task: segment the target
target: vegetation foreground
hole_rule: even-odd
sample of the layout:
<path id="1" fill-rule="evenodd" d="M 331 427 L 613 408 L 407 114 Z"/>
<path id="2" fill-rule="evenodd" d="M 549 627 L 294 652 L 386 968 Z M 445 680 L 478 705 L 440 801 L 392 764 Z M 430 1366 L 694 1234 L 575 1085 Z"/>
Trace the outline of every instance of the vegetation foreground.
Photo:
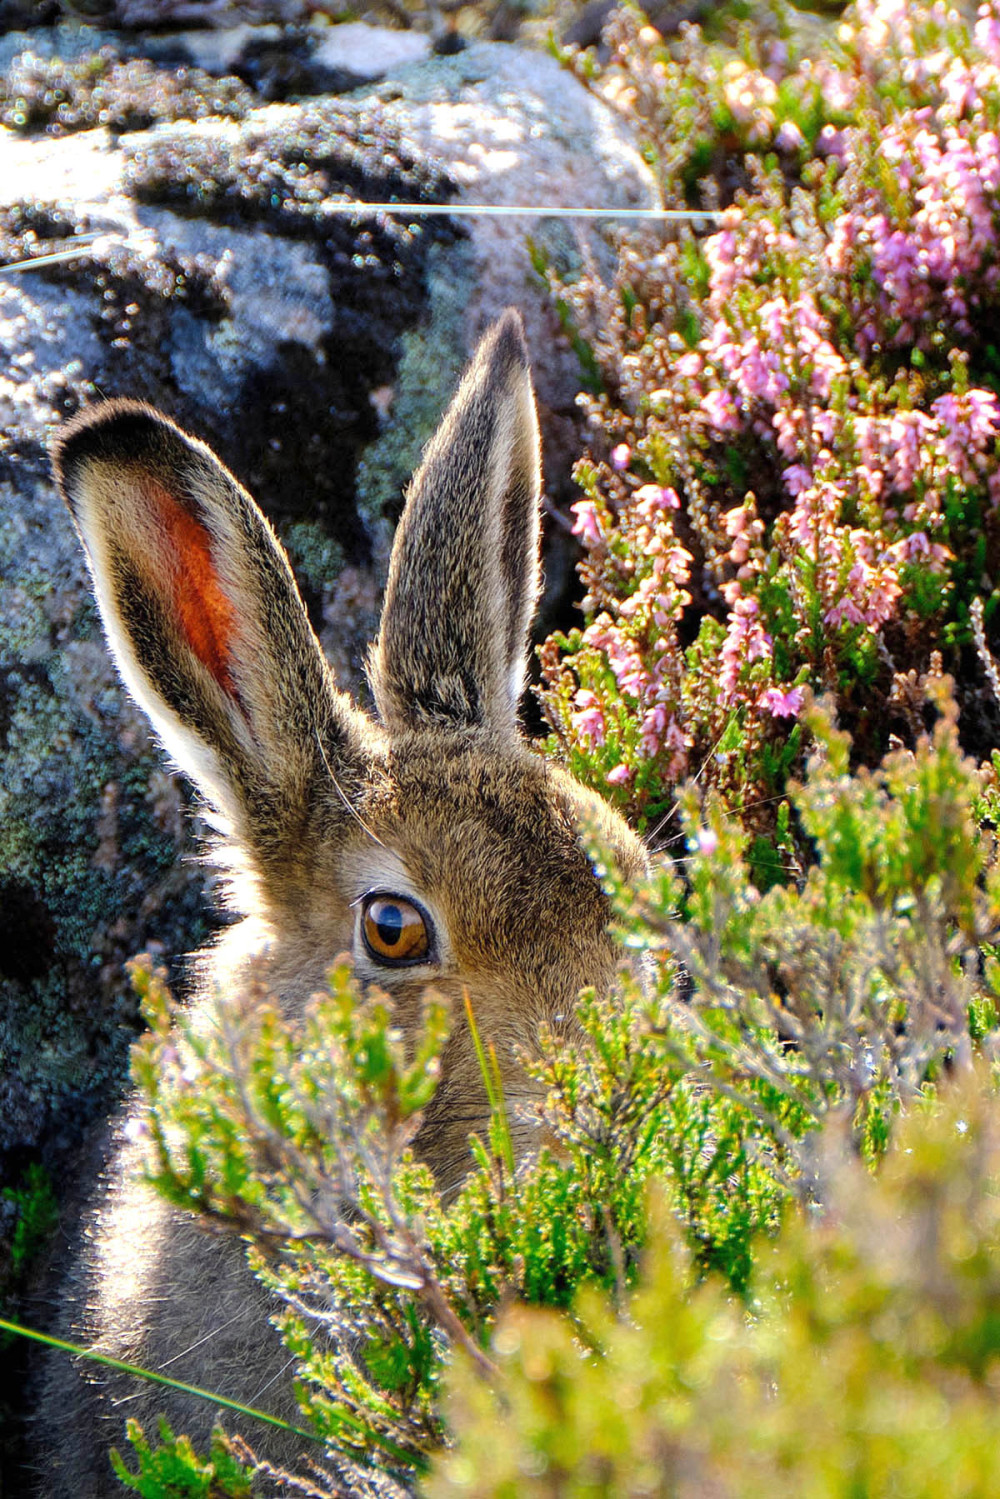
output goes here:
<path id="1" fill-rule="evenodd" d="M 989 646 L 998 610 L 1000 361 L 1000 7 L 991 3 L 970 23 L 937 4 L 858 0 L 819 50 L 798 45 L 777 10 L 709 37 L 692 27 L 668 44 L 631 11 L 613 20 L 611 59 L 568 61 L 638 122 L 668 205 L 725 210 L 710 234 L 625 239 L 615 283 L 562 282 L 541 264 L 581 358 L 590 444 L 578 466 L 584 626 L 543 645 L 541 696 L 552 730 L 546 749 L 627 812 L 658 854 L 647 885 L 626 891 L 606 867 L 624 947 L 619 993 L 582 997 L 577 1035 L 544 1035 L 531 1066 L 552 1148 L 515 1171 L 489 1035 L 478 1038 L 494 1119 L 463 1187 L 445 1201 L 409 1150 L 449 1026 L 471 1023 L 428 1000 L 421 1042 L 407 1054 L 378 995 L 360 998 L 346 968 L 313 1003 L 304 1034 L 289 1035 L 260 991 L 225 997 L 217 1032 L 193 1034 L 150 965 L 135 968 L 151 1028 L 134 1065 L 149 1101 L 150 1174 L 167 1197 L 246 1237 L 257 1270 L 284 1299 L 284 1334 L 298 1367 L 303 1430 L 318 1438 L 301 1475 L 259 1474 L 257 1492 L 366 1496 L 807 1495 L 988 1495 L 1000 1489 L 1000 1122 L 996 1075 L 1000 942 L 1000 684 Z M 253 1493 L 253 1451 L 220 1435 L 211 1454 L 195 1454 L 181 1435 L 135 1431 L 115 1465 L 126 1487 L 151 1499 Z"/>

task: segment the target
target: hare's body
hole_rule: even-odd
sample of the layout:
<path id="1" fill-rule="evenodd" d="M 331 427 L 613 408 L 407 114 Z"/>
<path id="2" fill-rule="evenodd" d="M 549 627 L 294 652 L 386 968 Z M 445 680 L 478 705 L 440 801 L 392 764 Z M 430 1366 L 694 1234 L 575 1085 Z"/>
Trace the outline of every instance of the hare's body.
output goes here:
<path id="1" fill-rule="evenodd" d="M 285 558 L 259 511 L 212 454 L 150 409 L 119 402 L 84 413 L 58 445 L 57 472 L 87 551 L 105 627 L 123 677 L 168 749 L 204 793 L 224 833 L 246 919 L 205 962 L 204 994 L 237 982 L 249 957 L 266 963 L 268 984 L 293 1020 L 338 953 L 351 952 L 359 975 L 389 991 L 404 1032 L 412 1026 L 428 983 L 452 999 L 456 1023 L 417 1145 L 446 1188 L 458 1184 L 467 1166 L 469 1132 L 486 1121 L 486 1100 L 471 1040 L 459 1018 L 467 989 L 480 1027 L 497 1049 L 520 1151 L 532 1143 L 516 1104 L 530 1092 L 515 1053 L 532 1042 L 540 1023 L 568 1020 L 579 988 L 609 981 L 614 965 L 606 902 L 580 840 L 584 822 L 600 828 L 627 875 L 642 866 L 642 846 L 602 801 L 527 749 L 516 726 L 529 627 L 538 587 L 539 440 L 519 321 L 508 314 L 485 340 L 413 483 L 394 547 L 380 633 L 368 666 L 378 717 L 366 715 L 336 689 L 308 623 Z M 285 1353 L 268 1320 L 269 1302 L 246 1268 L 240 1243 L 214 1236 L 162 1204 L 135 1180 L 140 1156 L 127 1125 L 87 1239 L 69 1323 L 102 1351 L 279 1414 L 294 1415 Z M 46 1471 L 41 1492 L 95 1499 L 118 1492 L 106 1455 L 129 1414 L 146 1424 L 162 1409 L 177 1427 L 203 1439 L 215 1415 L 212 1407 L 116 1373 L 53 1359 L 37 1429 Z M 248 1438 L 281 1461 L 302 1446 L 245 1426 Z"/>

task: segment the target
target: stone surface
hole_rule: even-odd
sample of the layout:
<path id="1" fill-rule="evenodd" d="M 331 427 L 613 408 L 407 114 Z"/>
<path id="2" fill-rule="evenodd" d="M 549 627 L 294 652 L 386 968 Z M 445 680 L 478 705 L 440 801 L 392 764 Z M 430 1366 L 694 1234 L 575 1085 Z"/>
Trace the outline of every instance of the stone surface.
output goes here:
<path id="1" fill-rule="evenodd" d="M 49 478 L 46 448 L 53 427 L 85 402 L 121 393 L 148 399 L 212 443 L 273 517 L 289 549 L 310 611 L 342 680 L 357 681 L 361 648 L 375 627 L 380 573 L 404 485 L 483 327 L 507 304 L 520 306 L 527 322 L 548 445 L 565 453 L 579 375 L 531 262 L 527 237 L 563 265 L 580 253 L 576 231 L 533 217 L 497 221 L 342 215 L 344 200 L 637 206 L 654 201 L 653 183 L 621 121 L 549 57 L 490 43 L 405 68 L 373 91 L 258 105 L 247 85 L 174 70 L 140 56 L 142 46 L 74 27 L 0 40 L 0 72 L 25 81 L 0 127 L 0 264 L 49 251 L 74 233 L 98 236 L 74 263 L 0 276 L 0 1185 L 17 1178 L 27 1160 L 41 1156 L 58 1172 L 74 1142 L 122 1086 L 127 1046 L 137 1024 L 123 962 L 153 941 L 175 962 L 209 930 L 185 792 L 169 775 L 109 668 L 76 540 Z M 589 254 L 606 253 L 588 230 Z"/>
<path id="2" fill-rule="evenodd" d="M 431 49 L 431 37 L 424 32 L 395 30 L 358 21 L 332 26 L 315 26 L 299 28 L 292 39 L 284 28 L 273 24 L 253 25 L 245 23 L 221 29 L 184 31 L 168 34 L 155 44 L 159 55 L 180 57 L 213 74 L 234 73 L 246 78 L 260 72 L 260 60 L 282 47 L 297 59 L 303 74 L 311 77 L 321 87 L 343 89 L 380 79 L 429 56 Z"/>

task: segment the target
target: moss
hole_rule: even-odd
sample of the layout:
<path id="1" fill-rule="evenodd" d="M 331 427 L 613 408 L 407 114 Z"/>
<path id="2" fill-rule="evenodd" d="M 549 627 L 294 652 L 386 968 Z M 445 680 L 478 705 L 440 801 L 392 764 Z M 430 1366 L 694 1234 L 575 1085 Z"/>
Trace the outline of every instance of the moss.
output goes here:
<path id="1" fill-rule="evenodd" d="M 337 543 L 306 520 L 299 520 L 286 527 L 283 533 L 283 540 L 288 550 L 296 577 L 304 591 L 320 596 L 325 588 L 337 577 L 344 564 L 343 551 Z"/>
<path id="2" fill-rule="evenodd" d="M 401 338 L 402 351 L 395 377 L 391 407 L 383 433 L 367 448 L 358 466 L 359 509 L 373 533 L 387 517 L 396 520 L 401 510 L 404 490 L 439 420 L 448 396 L 457 384 L 465 364 L 465 302 L 460 289 L 467 277 L 471 280 L 473 259 L 470 247 L 451 246 L 445 258 L 436 246 L 429 251 L 427 272 L 428 317 Z"/>
<path id="3" fill-rule="evenodd" d="M 0 785 L 0 870 L 3 871 L 3 949 L 0 965 L 0 1054 L 7 1084 L 0 1119 L 0 1168 L 5 1152 L 40 1141 L 49 1129 L 65 1127 L 69 1113 L 78 1131 L 124 1063 L 124 1051 L 135 1025 L 135 1005 L 124 971 L 125 960 L 144 941 L 143 924 L 153 922 L 168 951 L 183 951 L 205 918 L 198 917 L 198 883 L 188 872 L 177 890 L 164 886 L 164 875 L 179 858 L 174 829 L 158 826 L 150 780 L 158 766 L 152 747 L 137 752 L 129 747 L 128 715 L 123 720 L 119 693 L 99 645 L 94 611 L 88 600 L 68 628 L 69 642 L 61 653 L 40 654 L 40 644 L 50 639 L 53 580 L 41 567 L 26 570 L 9 534 L 0 537 L 0 576 L 12 576 L 20 559 L 16 609 L 7 608 L 0 620 L 0 706 L 2 706 L 5 775 Z M 119 743 L 107 729 L 118 718 Z M 108 814 L 107 797 L 114 797 L 113 817 Z"/>
<path id="4" fill-rule="evenodd" d="M 76 261 L 39 270 L 47 281 L 91 293 L 99 307 L 98 320 L 121 361 L 122 351 L 139 344 L 155 346 L 161 355 L 165 304 L 181 301 L 195 314 L 216 322 L 229 312 L 229 298 L 216 261 L 208 256 L 192 256 L 161 248 L 152 254 L 147 244 L 140 254 L 126 245 L 113 244 Z M 62 218 L 50 208 L 17 204 L 0 208 L 0 257 L 6 263 L 43 256 L 69 237 L 88 232 L 91 224 Z"/>
<path id="5" fill-rule="evenodd" d="M 187 212 L 242 223 L 262 220 L 286 233 L 313 234 L 321 227 L 330 233 L 341 224 L 351 233 L 351 221 L 336 213 L 336 200 L 345 196 L 443 202 L 451 185 L 445 173 L 407 145 L 401 134 L 386 124 L 380 107 L 362 101 L 323 98 L 286 114 L 267 114 L 234 137 L 221 135 L 176 133 L 150 139 L 127 150 L 127 180 L 140 201 L 165 204 Z M 396 219 L 377 226 L 387 242 L 405 247 L 415 231 Z"/>
<path id="6" fill-rule="evenodd" d="M 16 1277 L 26 1270 L 40 1246 L 54 1230 L 58 1221 L 57 1203 L 51 1179 L 45 1169 L 36 1163 L 29 1163 L 17 1187 L 2 1190 L 4 1199 L 14 1204 L 17 1210 L 17 1221 L 11 1242 L 11 1270 Z"/>

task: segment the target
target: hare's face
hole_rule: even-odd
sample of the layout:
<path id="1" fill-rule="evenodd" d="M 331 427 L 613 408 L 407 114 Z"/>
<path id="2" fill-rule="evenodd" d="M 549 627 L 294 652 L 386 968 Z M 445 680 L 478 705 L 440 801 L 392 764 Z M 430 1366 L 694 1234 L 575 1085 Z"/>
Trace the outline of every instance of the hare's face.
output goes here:
<path id="1" fill-rule="evenodd" d="M 106 630 L 123 677 L 175 759 L 199 785 L 251 879 L 255 910 L 273 934 L 273 979 L 290 1013 L 316 988 L 339 951 L 351 951 L 359 976 L 391 993 L 403 1028 L 411 1027 L 428 984 L 453 1000 L 453 1026 L 440 1089 L 425 1125 L 425 1152 L 447 1182 L 465 1158 L 467 1131 L 484 1118 L 484 1091 L 463 1012 L 466 993 L 483 1036 L 494 1044 L 512 1103 L 526 1091 L 517 1053 L 531 1050 L 540 1024 L 570 1025 L 579 988 L 609 983 L 615 965 L 606 902 L 581 841 L 585 825 L 595 825 L 627 878 L 642 868 L 642 847 L 618 816 L 561 772 L 528 751 L 518 731 L 517 710 L 525 676 L 527 631 L 537 598 L 540 481 L 534 404 L 519 321 L 509 313 L 485 339 L 414 480 L 394 543 L 380 631 L 368 664 L 377 717 L 362 712 L 335 688 L 278 542 L 255 504 L 208 449 L 147 408 L 118 402 L 86 412 L 64 435 L 56 452 L 57 473 L 84 541 Z"/>
<path id="2" fill-rule="evenodd" d="M 516 1145 L 526 1148 L 538 1137 L 532 1112 L 521 1106 L 538 1095 L 521 1066 L 521 1056 L 535 1054 L 541 1025 L 556 1031 L 572 1028 L 580 989 L 611 985 L 619 957 L 608 931 L 609 907 L 585 848 L 586 830 L 593 830 L 625 878 L 638 877 L 645 865 L 645 847 L 602 800 L 522 745 L 482 742 L 482 736 L 411 732 L 373 751 L 374 774 L 345 832 L 343 803 L 332 785 L 316 820 L 331 819 L 329 835 L 313 834 L 287 850 L 288 867 L 270 886 L 277 898 L 270 924 L 276 935 L 275 961 L 296 983 L 283 989 L 292 1008 L 318 986 L 336 954 L 349 951 L 359 978 L 390 994 L 402 1029 L 415 1029 L 428 986 L 450 1002 L 452 1031 L 440 1086 L 418 1143 L 446 1186 L 458 1181 L 468 1165 L 468 1134 L 485 1123 L 488 1103 L 466 1020 L 466 996 L 484 1042 L 493 1044 L 501 1071 Z"/>

